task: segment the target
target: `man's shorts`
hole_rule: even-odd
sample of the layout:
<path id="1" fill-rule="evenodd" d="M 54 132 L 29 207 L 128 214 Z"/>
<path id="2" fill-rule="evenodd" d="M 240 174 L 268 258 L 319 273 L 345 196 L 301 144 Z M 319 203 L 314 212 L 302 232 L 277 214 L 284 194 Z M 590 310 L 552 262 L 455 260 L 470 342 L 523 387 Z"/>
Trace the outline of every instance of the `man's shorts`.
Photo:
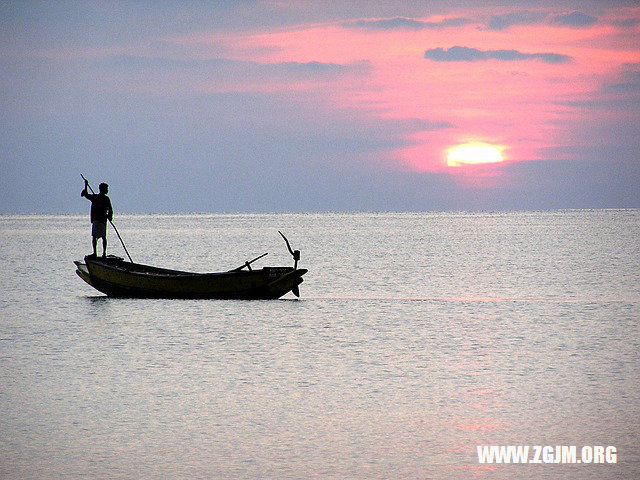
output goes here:
<path id="1" fill-rule="evenodd" d="M 93 223 L 92 221 L 92 236 L 95 238 L 106 238 L 106 232 L 107 228 L 105 223 L 102 223 L 98 221 L 94 221 Z"/>

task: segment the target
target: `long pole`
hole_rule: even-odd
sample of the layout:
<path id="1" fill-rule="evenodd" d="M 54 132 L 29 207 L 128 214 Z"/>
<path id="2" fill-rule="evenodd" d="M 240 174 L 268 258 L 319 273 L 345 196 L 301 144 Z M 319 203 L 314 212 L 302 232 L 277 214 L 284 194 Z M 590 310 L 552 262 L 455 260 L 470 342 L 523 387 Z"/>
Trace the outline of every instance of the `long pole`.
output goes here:
<path id="1" fill-rule="evenodd" d="M 109 222 L 113 228 L 117 235 L 121 243 L 128 258 L 131 263 L 134 263 L 116 227 L 113 222 L 109 218 Z M 91 191 L 91 193 L 95 194 L 95 192 L 90 185 L 88 181 L 84 176 L 82 173 L 81 176 Z"/>

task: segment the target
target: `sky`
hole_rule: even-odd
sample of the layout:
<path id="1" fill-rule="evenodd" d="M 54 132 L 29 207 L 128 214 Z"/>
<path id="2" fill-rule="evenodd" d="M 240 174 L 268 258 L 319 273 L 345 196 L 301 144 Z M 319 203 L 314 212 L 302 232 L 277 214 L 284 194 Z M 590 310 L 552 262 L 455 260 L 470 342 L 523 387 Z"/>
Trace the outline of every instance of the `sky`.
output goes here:
<path id="1" fill-rule="evenodd" d="M 87 211 L 87 202 L 80 197 L 83 173 L 96 189 L 99 182 L 108 182 L 115 213 L 370 211 L 454 211 L 640 207 L 640 4 L 636 1 L 374 1 L 351 0 L 309 1 L 26 1 L 0 1 L 0 213 L 78 213 Z"/>

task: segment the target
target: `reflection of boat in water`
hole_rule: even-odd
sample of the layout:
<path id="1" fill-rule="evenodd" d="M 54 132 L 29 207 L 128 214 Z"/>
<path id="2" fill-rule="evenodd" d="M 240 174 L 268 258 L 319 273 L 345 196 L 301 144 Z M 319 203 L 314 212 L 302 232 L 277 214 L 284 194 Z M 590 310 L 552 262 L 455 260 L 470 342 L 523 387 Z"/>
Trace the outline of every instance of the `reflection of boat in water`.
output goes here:
<path id="1" fill-rule="evenodd" d="M 197 273 L 166 269 L 124 261 L 123 258 L 111 256 L 105 257 L 85 256 L 84 263 L 76 260 L 77 273 L 85 282 L 106 295 L 116 297 L 155 298 L 193 298 L 216 299 L 274 299 L 279 298 L 289 292 L 299 297 L 298 285 L 303 281 L 302 277 L 308 270 L 296 268 L 300 256 L 299 251 L 292 251 L 287 241 L 287 245 L 295 260 L 295 267 L 265 267 L 254 271 L 251 267 L 251 263 L 267 254 L 265 254 L 233 270 L 215 273 Z"/>

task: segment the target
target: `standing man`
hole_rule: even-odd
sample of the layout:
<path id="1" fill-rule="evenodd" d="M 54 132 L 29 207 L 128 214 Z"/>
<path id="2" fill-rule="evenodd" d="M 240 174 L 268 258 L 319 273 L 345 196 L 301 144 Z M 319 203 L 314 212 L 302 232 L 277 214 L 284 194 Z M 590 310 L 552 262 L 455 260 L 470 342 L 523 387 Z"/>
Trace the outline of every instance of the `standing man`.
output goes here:
<path id="1" fill-rule="evenodd" d="M 92 237 L 93 257 L 97 256 L 97 242 L 98 238 L 102 238 L 103 250 L 103 258 L 106 257 L 107 243 L 106 233 L 107 229 L 107 220 L 112 221 L 113 209 L 109 197 L 107 196 L 108 190 L 108 185 L 104 183 L 99 184 L 99 194 L 92 194 L 87 191 L 88 186 L 88 182 L 85 178 L 85 189 L 81 192 L 81 196 L 85 197 L 92 202 L 90 215 L 92 226 Z"/>

